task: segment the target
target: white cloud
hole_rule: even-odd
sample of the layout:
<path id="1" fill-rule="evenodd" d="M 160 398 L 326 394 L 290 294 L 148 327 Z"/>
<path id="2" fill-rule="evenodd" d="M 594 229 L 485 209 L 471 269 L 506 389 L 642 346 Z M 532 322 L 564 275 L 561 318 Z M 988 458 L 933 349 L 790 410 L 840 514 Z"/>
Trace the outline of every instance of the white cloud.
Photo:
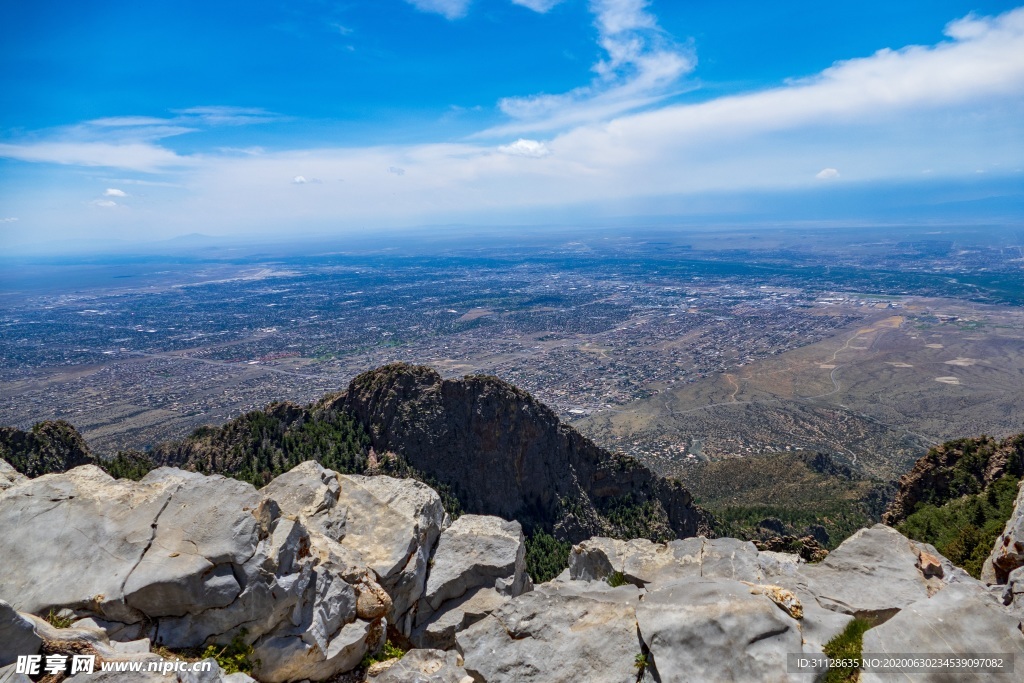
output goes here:
<path id="1" fill-rule="evenodd" d="M 839 178 L 840 174 L 838 170 L 834 168 L 829 167 L 823 169 L 816 174 L 815 173 L 815 178 L 821 180 L 833 180 Z"/>
<path id="2" fill-rule="evenodd" d="M 0 223 L 6 224 L 7 223 L 13 223 L 18 221 L 20 219 L 17 217 L 3 217 L 5 218 L 0 218 Z"/>
<path id="3" fill-rule="evenodd" d="M 563 1 L 564 0 L 510 0 L 515 4 L 528 8 L 539 13 L 546 13 Z"/>
<path id="4" fill-rule="evenodd" d="M 164 207 L 145 219 L 169 233 L 201 220 L 225 232 L 276 231 L 284 224 L 319 230 L 461 222 L 511 221 L 528 213 L 541 222 L 563 207 L 573 206 L 573 216 L 593 215 L 614 203 L 615 216 L 648 211 L 648 198 L 671 196 L 684 203 L 712 193 L 815 186 L 814 168 L 842 169 L 842 182 L 932 182 L 969 177 L 977 181 L 1010 173 L 1024 164 L 1019 125 L 1024 107 L 1024 8 L 995 17 L 971 18 L 950 23 L 946 37 L 934 45 L 904 47 L 834 64 L 817 75 L 766 90 L 658 108 L 587 123 L 550 137 L 512 134 L 499 141 L 357 147 L 308 147 L 246 155 L 212 149 L 181 156 L 150 142 L 128 144 L 38 141 L 50 132 L 0 145 L 0 156 L 81 166 L 116 165 L 160 174 L 145 182 L 168 181 L 176 187 L 147 189 L 147 202 Z M 77 174 L 57 170 L 48 189 L 5 197 L 4 212 L 36 224 L 63 225 L 66 230 L 138 229 L 140 215 L 134 209 L 72 211 L 67 180 Z M 298 192 L 290 183 L 299 167 L 305 179 L 321 178 L 333 181 Z M 643 24 L 641 14 L 606 15 L 608 26 Z M 75 127 L 118 131 L 158 127 L 150 120 L 131 125 Z M 127 172 L 103 178 L 103 187 L 129 187 Z M 406 175 L 401 181 L 381 182 L 381 172 Z M 614 115 L 617 104 L 612 99 L 604 111 Z M 532 163 L 526 155 L 545 156 L 541 163 Z M 992 169 L 976 178 L 974 169 Z"/>
<path id="5" fill-rule="evenodd" d="M 498 147 L 499 151 L 505 154 L 516 156 L 539 158 L 549 155 L 551 151 L 545 143 L 534 140 L 520 138 L 516 141 L 510 144 Z"/>
<path id="6" fill-rule="evenodd" d="M 192 163 L 188 158 L 179 156 L 166 148 L 147 143 L 130 143 L 122 144 L 54 141 L 47 142 L 12 144 L 0 143 L 0 157 L 12 158 L 24 161 L 95 167 L 115 167 L 146 172 L 155 172 L 161 169 L 185 165 Z"/>
<path id="7" fill-rule="evenodd" d="M 303 175 L 298 175 L 293 178 L 292 183 L 295 184 L 306 184 L 309 182 Z"/>
<path id="8" fill-rule="evenodd" d="M 104 196 L 111 197 L 127 197 L 127 193 L 122 190 L 115 188 L 109 188 L 104 191 Z"/>
<path id="9" fill-rule="evenodd" d="M 116 202 L 109 200 L 98 199 L 91 202 L 95 206 L 106 208 L 112 208 L 118 206 Z"/>
<path id="10" fill-rule="evenodd" d="M 421 11 L 440 14 L 451 21 L 465 16 L 468 10 L 471 0 L 405 0 L 409 3 Z"/>
<path id="11" fill-rule="evenodd" d="M 550 130 L 604 119 L 657 102 L 678 86 L 679 78 L 695 69 L 697 59 L 692 49 L 678 46 L 660 29 L 654 16 L 647 12 L 647 0 L 591 0 L 589 7 L 595 16 L 599 43 L 606 55 L 592 67 L 596 77 L 589 84 L 562 94 L 544 94 L 522 97 L 507 97 L 498 102 L 500 110 L 517 121 L 486 130 L 482 135 L 502 135 L 514 132 Z"/>
<path id="12" fill-rule="evenodd" d="M 112 167 L 148 172 L 153 172 L 197 164 L 197 159 L 179 155 L 157 143 L 164 139 L 202 130 L 206 127 L 233 126 L 264 123 L 284 119 L 279 115 L 256 108 L 205 106 L 175 111 L 177 116 L 165 118 L 134 116 L 109 117 L 87 121 L 80 124 L 44 131 L 20 142 L 0 143 L 0 156 L 27 161 L 70 165 Z"/>
<path id="13" fill-rule="evenodd" d="M 284 117 L 260 108 L 251 108 L 227 106 L 198 106 L 174 111 L 181 116 L 177 120 L 187 121 L 197 121 L 211 126 L 232 125 L 246 125 L 266 123 L 280 120 Z"/>

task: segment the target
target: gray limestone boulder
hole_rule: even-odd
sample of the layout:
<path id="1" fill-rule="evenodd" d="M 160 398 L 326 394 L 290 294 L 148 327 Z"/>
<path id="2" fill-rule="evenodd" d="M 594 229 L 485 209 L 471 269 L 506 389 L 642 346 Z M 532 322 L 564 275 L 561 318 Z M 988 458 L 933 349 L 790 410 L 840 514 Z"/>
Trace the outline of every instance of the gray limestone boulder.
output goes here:
<path id="1" fill-rule="evenodd" d="M 637 679 L 636 657 L 641 653 L 636 616 L 640 592 L 635 586 L 610 587 L 602 582 L 572 582 L 549 582 L 512 600 L 483 619 L 457 634 L 456 643 L 465 660 L 464 667 L 475 680 L 491 683 L 567 683 L 581 681 L 625 683 Z"/>
<path id="2" fill-rule="evenodd" d="M 238 634 L 253 645 L 262 664 L 260 678 L 269 682 L 328 677 L 356 666 L 367 651 L 381 643 L 386 624 L 380 608 L 391 608 L 386 593 L 343 545 L 327 535 L 341 485 L 336 474 L 309 463 L 296 474 L 262 492 L 235 480 L 160 467 L 138 482 L 116 480 L 90 465 L 24 482 L 0 494 L 0 558 L 0 597 L 21 611 L 42 614 L 51 609 L 72 609 L 82 630 L 110 634 L 119 640 L 151 637 L 156 644 L 179 648 L 230 642 Z M 413 556 L 437 535 L 428 528 L 422 532 L 413 521 L 404 541 Z M 362 524 L 368 530 L 379 511 L 366 507 Z M 396 493 L 398 510 L 409 508 Z M 425 579 L 425 558 L 419 580 Z"/>
<path id="3" fill-rule="evenodd" d="M 418 622 L 409 639 L 417 648 L 450 649 L 455 646 L 455 634 L 480 620 L 509 601 L 509 597 L 501 594 L 493 588 L 480 587 L 460 597 L 445 602 L 438 611 L 417 614 Z"/>
<path id="4" fill-rule="evenodd" d="M 1011 572 L 1020 567 L 1024 566 L 1024 482 L 1022 480 L 1011 517 L 1007 522 L 1002 533 L 996 540 L 992 552 L 982 568 L 981 581 L 990 584 L 1006 584 Z"/>
<path id="5" fill-rule="evenodd" d="M 0 459 L 0 493 L 18 484 L 28 481 L 28 478 L 15 470 L 13 466 L 9 464 L 6 460 Z"/>
<path id="6" fill-rule="evenodd" d="M 1008 609 L 1013 614 L 1024 623 L 1024 567 L 1019 567 L 1010 573 L 1005 586 L 1000 593 L 1000 597 L 1002 602 Z"/>
<path id="7" fill-rule="evenodd" d="M 344 519 L 344 530 L 339 543 L 376 574 L 377 580 L 389 594 L 393 603 L 389 621 L 405 634 L 410 633 L 413 625 L 410 610 L 424 593 L 430 554 L 440 534 L 445 515 L 439 495 L 425 484 L 412 480 L 378 476 L 339 475 L 341 487 L 337 508 L 331 513 L 336 519 Z"/>
<path id="8" fill-rule="evenodd" d="M 277 477 L 260 490 L 263 498 L 274 501 L 284 516 L 300 521 L 308 528 L 318 531 L 333 540 L 340 541 L 345 532 L 345 519 L 344 510 L 337 507 L 341 492 L 341 481 L 338 474 L 323 467 L 314 461 L 306 461 Z"/>
<path id="9" fill-rule="evenodd" d="M 31 655 L 38 653 L 42 645 L 42 640 L 36 633 L 32 621 L 21 615 L 6 602 L 0 600 L 0 668 L 17 661 L 18 656 Z"/>
<path id="10" fill-rule="evenodd" d="M 508 600 L 532 588 L 525 566 L 525 539 L 519 523 L 490 516 L 464 515 L 442 532 L 431 560 L 424 595 L 418 603 L 415 628 L 410 639 L 417 647 L 447 649 L 453 647 L 455 632 L 478 620 Z"/>
<path id="11" fill-rule="evenodd" d="M 0 666 L 0 683 L 35 683 L 28 676 L 22 673 L 18 673 L 16 663 L 4 666 Z"/>
<path id="12" fill-rule="evenodd" d="M 863 652 L 874 654 L 926 653 L 940 655 L 1003 653 L 1016 659 L 1015 672 L 1002 674 L 990 673 L 976 675 L 979 681 L 1021 681 L 1021 667 L 1024 663 L 1024 634 L 1020 631 L 1020 620 L 1006 612 L 978 582 L 970 583 L 965 582 L 948 586 L 930 598 L 924 598 L 907 606 L 887 622 L 865 632 L 863 640 Z M 926 673 L 908 674 L 861 672 L 862 683 L 906 681 L 944 681 L 965 680 L 962 673 Z"/>
<path id="13" fill-rule="evenodd" d="M 694 578 L 674 581 L 658 585 L 646 593 L 636 609 L 637 621 L 642 639 L 650 651 L 650 659 L 661 680 L 670 681 L 686 680 L 731 682 L 803 680 L 802 674 L 787 674 L 787 655 L 804 651 L 800 623 L 765 595 L 738 581 L 718 578 Z"/>
<path id="14" fill-rule="evenodd" d="M 944 585 L 939 578 L 926 578 L 918 567 L 919 551 L 910 540 L 889 527 L 880 524 L 859 531 L 841 544 L 821 563 L 803 567 L 794 582 L 800 592 L 812 595 L 821 607 L 832 611 L 864 618 L 880 623 L 890 618 L 908 605 L 924 598 Z"/>
<path id="15" fill-rule="evenodd" d="M 503 520 L 494 516 L 463 515 L 442 532 L 433 555 L 422 601 L 435 611 L 446 601 L 463 596 L 470 589 L 483 586 L 492 587 L 501 579 L 503 588 L 513 597 L 523 592 L 526 585 L 525 558 L 525 539 L 519 522 Z"/>
<path id="16" fill-rule="evenodd" d="M 614 572 L 621 572 L 626 581 L 639 586 L 688 578 L 715 577 L 758 582 L 763 578 L 759 560 L 759 552 L 753 543 L 730 538 L 707 539 L 701 536 L 660 544 L 644 539 L 622 541 L 606 538 L 592 538 L 573 547 L 569 559 L 570 578 L 578 580 L 590 580 L 605 579 Z"/>
<path id="17" fill-rule="evenodd" d="M 473 683 L 473 679 L 461 665 L 462 658 L 455 652 L 436 649 L 414 649 L 409 651 L 399 660 L 381 672 L 374 675 L 369 673 L 367 680 L 376 683 Z"/>

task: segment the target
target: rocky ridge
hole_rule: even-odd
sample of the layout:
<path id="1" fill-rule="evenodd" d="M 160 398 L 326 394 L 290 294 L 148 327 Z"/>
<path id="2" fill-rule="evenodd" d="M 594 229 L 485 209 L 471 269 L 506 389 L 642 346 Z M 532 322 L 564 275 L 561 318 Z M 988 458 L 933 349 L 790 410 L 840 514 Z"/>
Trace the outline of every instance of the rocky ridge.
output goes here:
<path id="1" fill-rule="evenodd" d="M 324 399 L 317 408 L 338 410 L 354 417 L 366 430 L 376 453 L 395 452 L 404 458 L 412 467 L 452 489 L 466 511 L 518 520 L 531 529 L 540 528 L 563 540 L 577 542 L 595 535 L 643 535 L 667 540 L 709 532 L 712 520 L 693 503 L 689 492 L 677 481 L 661 478 L 633 458 L 603 450 L 574 429 L 561 423 L 555 413 L 525 392 L 495 377 L 473 376 L 447 381 L 431 368 L 396 363 L 357 376 L 344 393 Z"/>
<path id="2" fill-rule="evenodd" d="M 12 671 L 14 655 L 71 650 L 93 652 L 105 661 L 153 661 L 168 656 L 168 650 L 226 643 L 236 637 L 252 646 L 256 681 L 326 680 L 356 669 L 388 639 L 410 649 L 399 662 L 371 667 L 371 680 L 476 682 L 809 680 L 787 669 L 788 654 L 816 654 L 856 616 L 874 625 L 864 636 L 864 652 L 1011 652 L 1024 667 L 1024 587 L 1020 579 L 1022 500 L 993 554 L 993 563 L 1009 570 L 1006 582 L 990 587 L 959 570 L 929 545 L 912 541 L 883 524 L 859 531 L 818 564 L 735 539 L 694 537 L 662 543 L 594 537 L 573 546 L 569 568 L 555 580 L 534 586 L 524 570 L 524 537 L 519 523 L 492 516 L 464 515 L 452 523 L 433 489 L 413 480 L 339 474 L 308 461 L 259 489 L 240 481 L 168 468 L 157 469 L 138 482 L 113 479 L 92 465 L 27 480 L 0 467 L 0 529 L 0 680 L 27 681 Z M 253 677 L 216 670 L 202 676 L 179 674 L 178 681 L 253 681 Z M 69 628 L 55 628 L 40 617 L 55 612 L 74 620 Z M 149 679 L 108 673 L 96 680 L 123 681 Z M 990 675 L 991 680 L 1017 680 L 1011 675 Z"/>

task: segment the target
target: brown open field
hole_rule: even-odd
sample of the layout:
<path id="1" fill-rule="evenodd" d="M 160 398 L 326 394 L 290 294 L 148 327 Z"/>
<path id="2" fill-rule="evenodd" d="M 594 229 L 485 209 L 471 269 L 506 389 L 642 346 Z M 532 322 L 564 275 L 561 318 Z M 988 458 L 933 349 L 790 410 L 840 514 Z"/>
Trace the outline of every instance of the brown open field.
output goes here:
<path id="1" fill-rule="evenodd" d="M 890 310 L 841 330 L 828 339 L 685 384 L 613 411 L 606 411 L 575 422 L 578 427 L 603 442 L 648 451 L 648 458 L 662 470 L 673 471 L 690 462 L 814 447 L 845 456 L 872 475 L 890 478 L 899 475 L 928 445 L 952 438 L 979 434 L 1006 435 L 1024 428 L 1024 313 L 1015 308 L 989 307 L 942 300 L 911 300 L 897 316 Z"/>

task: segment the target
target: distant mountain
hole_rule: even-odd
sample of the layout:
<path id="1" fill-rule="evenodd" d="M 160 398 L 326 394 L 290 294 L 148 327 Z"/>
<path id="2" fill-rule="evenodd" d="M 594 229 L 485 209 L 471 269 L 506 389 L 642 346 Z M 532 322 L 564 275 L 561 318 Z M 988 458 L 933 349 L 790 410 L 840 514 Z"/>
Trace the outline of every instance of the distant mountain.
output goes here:
<path id="1" fill-rule="evenodd" d="M 94 462 L 117 476 L 139 478 L 156 465 L 174 465 L 205 473 L 222 473 L 261 486 L 305 460 L 314 460 L 341 473 L 382 474 L 419 479 L 438 489 L 451 513 L 491 514 L 521 521 L 529 534 L 560 554 L 568 553 L 566 542 L 574 543 L 596 535 L 667 540 L 711 533 L 711 516 L 692 503 L 691 495 L 679 482 L 660 477 L 631 457 L 607 452 L 560 421 L 554 412 L 523 391 L 494 377 L 474 376 L 448 381 L 429 368 L 395 363 L 358 376 L 344 392 L 327 396 L 308 407 L 280 402 L 242 416 L 219 427 L 202 427 L 184 440 L 161 444 L 149 454 L 121 453 L 113 460 L 97 462 L 72 426 L 63 422 L 39 424 L 31 432 L 3 429 L 4 457 L 23 473 L 33 476 Z"/>
<path id="2" fill-rule="evenodd" d="M 689 537 L 710 530 L 710 516 L 693 504 L 690 494 L 679 482 L 659 477 L 635 459 L 605 450 L 560 421 L 554 412 L 527 393 L 493 376 L 473 376 L 447 381 L 430 368 L 393 363 L 358 376 L 343 394 L 321 400 L 318 409 L 333 409 L 351 416 L 365 429 L 376 453 L 394 452 L 404 458 L 412 468 L 450 487 L 467 512 L 496 515 L 521 521 L 527 529 L 539 529 L 574 543 L 595 535 L 650 538 L 654 540 Z"/>

